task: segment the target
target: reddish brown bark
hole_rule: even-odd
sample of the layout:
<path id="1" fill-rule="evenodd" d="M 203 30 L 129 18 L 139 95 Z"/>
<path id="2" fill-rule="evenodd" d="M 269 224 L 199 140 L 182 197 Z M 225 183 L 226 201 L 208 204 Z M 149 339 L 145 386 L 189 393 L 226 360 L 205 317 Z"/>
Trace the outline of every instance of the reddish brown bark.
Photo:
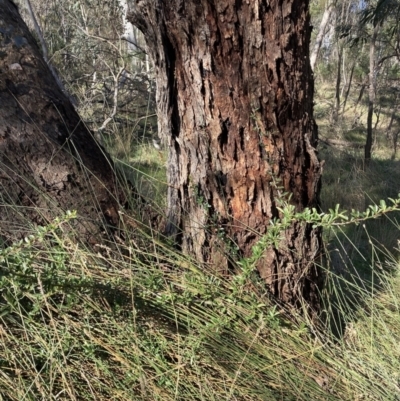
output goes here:
<path id="1" fill-rule="evenodd" d="M 10 241 L 27 234 L 33 224 L 45 224 L 65 211 L 76 209 L 81 217 L 76 228 L 87 240 L 98 241 L 100 233 L 104 228 L 101 216 L 110 223 L 115 224 L 117 220 L 117 210 L 115 177 L 109 160 L 80 119 L 70 102 L 58 86 L 27 27 L 19 15 L 16 7 L 10 0 L 0 0 L 0 182 L 0 228 L 3 241 Z"/>
<path id="2" fill-rule="evenodd" d="M 310 36 L 308 2 L 300 0 L 254 0 L 250 1 L 224 0 L 143 0 L 132 2 L 130 20 L 143 31 L 156 68 L 159 132 L 169 149 L 168 170 L 168 233 L 176 237 L 183 250 L 195 255 L 198 259 L 226 266 L 226 240 L 236 245 L 243 256 L 249 256 L 253 246 L 268 229 L 271 219 L 278 217 L 277 200 L 288 193 L 297 210 L 317 206 L 321 167 L 315 152 L 316 128 L 313 118 L 313 84 L 309 58 L 309 44 Z M 296 222 L 285 233 L 279 249 L 267 249 L 257 268 L 273 294 L 285 302 L 297 306 L 304 299 L 317 308 L 319 273 L 313 262 L 320 246 L 320 231 Z M 218 233 L 224 232 L 225 240 Z"/>

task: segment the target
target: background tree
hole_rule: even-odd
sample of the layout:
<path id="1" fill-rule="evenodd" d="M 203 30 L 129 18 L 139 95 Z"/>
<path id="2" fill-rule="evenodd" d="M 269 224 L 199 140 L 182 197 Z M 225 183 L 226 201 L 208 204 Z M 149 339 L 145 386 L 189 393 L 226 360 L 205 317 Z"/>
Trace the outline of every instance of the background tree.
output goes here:
<path id="1" fill-rule="evenodd" d="M 174 237 L 184 251 L 193 254 L 200 260 L 215 263 L 225 269 L 229 267 L 226 255 L 232 248 L 237 248 L 240 255 L 250 256 L 253 247 L 268 230 L 274 218 L 280 218 L 280 202 L 288 198 L 298 212 L 307 207 L 317 207 L 321 168 L 316 153 L 317 135 L 313 117 L 313 82 L 309 59 L 310 21 L 307 1 L 287 0 L 283 2 L 277 1 L 238 2 L 231 0 L 205 1 L 145 1 L 131 1 L 129 20 L 143 32 L 155 66 L 159 133 L 168 148 L 168 217 L 167 234 Z M 313 307 L 317 307 L 319 272 L 313 262 L 320 249 L 321 230 L 293 222 L 278 246 L 266 249 L 257 267 L 273 294 L 286 303 L 298 306 L 304 299 Z"/>
<path id="2" fill-rule="evenodd" d="M 326 37 L 322 47 L 320 61 L 316 68 L 315 75 L 318 79 L 336 80 L 335 100 L 332 104 L 332 112 L 331 129 L 335 132 L 337 137 L 347 136 L 354 139 L 354 135 L 362 132 L 364 152 L 363 157 L 363 163 L 368 164 L 372 157 L 374 147 L 386 137 L 389 142 L 388 135 L 382 135 L 379 139 L 379 131 L 384 131 L 388 125 L 380 125 L 386 118 L 381 119 L 392 112 L 391 105 L 395 102 L 398 83 L 398 76 L 396 71 L 398 63 L 396 47 L 399 39 L 398 28 L 398 15 L 399 11 L 398 2 L 382 0 L 361 3 L 353 1 L 342 1 L 337 3 L 329 23 L 336 34 L 332 37 Z M 353 113 L 353 120 L 351 125 L 347 126 L 347 113 Z M 352 103 L 347 101 L 353 97 L 357 100 Z M 315 10 L 316 15 L 320 14 L 320 10 Z M 333 76 L 332 71 L 336 70 Z"/>
<path id="3" fill-rule="evenodd" d="M 379 25 L 375 25 L 370 39 L 369 54 L 369 84 L 368 97 L 369 95 L 368 104 L 367 131 L 367 134 L 365 148 L 365 155 L 364 157 L 367 164 L 371 159 L 373 128 L 373 121 L 372 121 L 374 110 L 376 95 L 377 76 L 376 63 L 376 51 L 377 39 L 379 31 Z"/>
<path id="4" fill-rule="evenodd" d="M 98 2 L 93 0 L 73 2 L 66 0 L 55 1 L 39 0 L 29 0 L 48 49 L 50 64 L 54 65 L 68 92 L 73 93 L 74 103 L 80 115 L 88 126 L 95 131 L 100 131 L 97 137 L 102 139 L 104 144 L 116 144 L 115 132 L 136 126 L 136 129 L 125 133 L 126 137 L 131 136 L 132 141 L 149 130 L 145 123 L 152 118 L 146 118 L 138 122 L 137 119 L 150 114 L 149 110 L 153 110 L 154 98 L 151 81 L 145 67 L 144 40 L 125 19 L 125 2 L 106 1 Z M 21 14 L 38 39 L 37 31 L 32 22 L 32 18 L 26 5 L 28 0 L 19 0 Z M 135 47 L 127 46 L 134 35 Z"/>
<path id="5" fill-rule="evenodd" d="M 314 42 L 314 45 L 310 56 L 310 60 L 311 68 L 314 70 L 315 65 L 318 55 L 320 49 L 324 38 L 325 33 L 330 22 L 330 18 L 335 6 L 335 1 L 328 1 L 319 26 L 318 33 Z"/>
<path id="6" fill-rule="evenodd" d="M 365 158 L 366 164 L 370 162 L 372 155 L 373 131 L 374 131 L 373 122 L 373 116 L 376 100 L 378 80 L 379 72 L 383 70 L 382 66 L 395 57 L 399 62 L 399 40 L 400 32 L 398 19 L 400 15 L 399 3 L 395 1 L 379 0 L 375 5 L 375 2 L 369 2 L 361 16 L 360 23 L 362 27 L 370 27 L 371 32 L 370 36 L 369 63 L 369 89 L 368 93 L 369 97 L 367 124 L 367 138 L 365 148 Z M 386 29 L 382 29 L 382 25 L 390 20 L 390 25 L 386 24 Z M 379 114 L 378 112 L 375 130 L 379 120 Z M 379 53 L 379 60 L 377 55 Z"/>

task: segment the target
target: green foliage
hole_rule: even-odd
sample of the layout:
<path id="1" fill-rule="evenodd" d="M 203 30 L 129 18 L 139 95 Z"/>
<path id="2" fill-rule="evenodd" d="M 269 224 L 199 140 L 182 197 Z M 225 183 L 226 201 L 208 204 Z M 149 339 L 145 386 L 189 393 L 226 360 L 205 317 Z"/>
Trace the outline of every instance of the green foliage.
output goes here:
<path id="1" fill-rule="evenodd" d="M 63 227 L 77 215 L 69 214 L 44 227 L 38 227 L 32 236 L 0 251 L 0 398 L 7 400 L 275 400 L 399 400 L 400 342 L 400 283 L 397 241 L 399 233 L 396 165 L 385 160 L 375 160 L 367 171 L 360 167 L 358 150 L 347 148 L 345 153 L 330 147 L 322 152 L 326 160 L 322 198 L 323 212 L 312 209 L 296 212 L 275 176 L 280 218 L 272 221 L 268 231 L 254 246 L 250 257 L 238 259 L 234 247 L 221 228 L 219 235 L 229 252 L 236 272 L 230 277 L 219 277 L 207 266 L 199 265 L 158 239 L 146 235 L 153 230 L 121 229 L 114 242 L 95 251 L 87 249 Z M 52 59 L 78 99 L 80 111 L 87 122 L 96 128 L 113 109 L 113 90 L 119 69 L 128 66 L 130 59 L 121 51 L 116 2 L 87 0 L 75 2 L 64 1 L 49 3 L 40 15 Z M 281 307 L 267 297 L 268 291 L 255 272 L 255 266 L 268 246 L 279 247 L 282 234 L 294 221 L 324 228 L 326 237 L 324 311 L 320 322 L 313 322 Z M 121 108 L 103 134 L 103 141 L 117 160 L 118 166 L 146 200 L 163 208 L 165 201 L 165 156 L 148 145 L 154 101 L 149 92 L 146 78 L 138 74 L 121 95 Z M 346 85 L 349 79 L 350 63 L 356 60 L 348 107 L 333 126 L 327 120 L 334 104 L 333 84 L 337 70 L 336 52 L 326 48 L 326 60 L 317 67 L 316 76 L 328 86 L 319 86 L 316 108 L 321 138 L 355 140 L 354 133 L 363 136 L 366 107 L 364 99 L 357 103 L 360 88 L 368 71 L 368 55 L 363 48 L 345 50 L 343 66 Z M 380 90 L 386 96 L 374 146 L 375 157 L 390 154 L 385 130 L 396 96 L 382 84 Z M 389 83 L 398 78 L 397 63 L 391 63 L 386 74 Z M 325 4 L 313 2 L 314 10 L 321 13 Z M 196 201 L 209 208 L 199 192 Z M 354 128 L 356 114 L 361 116 Z M 388 28 L 385 41 L 391 39 Z"/>
<path id="2" fill-rule="evenodd" d="M 205 266 L 199 266 L 155 239 L 135 236 L 126 245 L 120 243 L 107 250 L 107 257 L 84 249 L 62 228 L 77 215 L 72 212 L 45 227 L 38 227 L 34 235 L 0 251 L 1 287 L 0 308 L 2 343 L 0 350 L 0 393 L 10 400 L 31 399 L 50 399 L 65 393 L 64 399 L 166 400 L 211 399 L 273 400 L 352 400 L 368 396 L 373 399 L 394 400 L 398 392 L 397 381 L 400 325 L 397 301 L 400 291 L 397 260 L 393 259 L 385 271 L 376 267 L 384 262 L 372 246 L 371 280 L 379 286 L 366 286 L 351 278 L 351 265 L 346 277 L 327 269 L 327 291 L 334 287 L 334 292 L 325 294 L 326 310 L 339 310 L 342 322 L 316 324 L 281 307 L 265 296 L 266 289 L 253 270 L 265 247 L 278 244 L 282 233 L 294 220 L 333 229 L 386 215 L 399 207 L 399 198 L 368 207 L 363 213 L 342 211 L 338 206 L 324 214 L 310 209 L 298 214 L 286 200 L 279 207 L 281 218 L 272 223 L 268 234 L 255 245 L 251 257 L 237 261 L 238 273 L 229 278 L 217 276 Z M 341 337 L 335 337 L 332 328 L 344 327 Z M 144 241 L 148 246 L 135 246 Z"/>

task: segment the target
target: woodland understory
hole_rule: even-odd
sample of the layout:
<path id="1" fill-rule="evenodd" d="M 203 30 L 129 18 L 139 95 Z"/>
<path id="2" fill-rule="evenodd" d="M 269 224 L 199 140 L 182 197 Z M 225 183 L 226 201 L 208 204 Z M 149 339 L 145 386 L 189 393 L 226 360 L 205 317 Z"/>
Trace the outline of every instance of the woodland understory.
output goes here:
<path id="1" fill-rule="evenodd" d="M 158 7 L 148 0 L 14 0 L 0 0 L 0 400 L 355 400 L 400 400 L 400 225 L 400 160 L 398 152 L 400 125 L 400 1 L 394 0 L 356 2 L 351 0 L 316 0 L 309 3 L 298 1 L 160 1 Z"/>

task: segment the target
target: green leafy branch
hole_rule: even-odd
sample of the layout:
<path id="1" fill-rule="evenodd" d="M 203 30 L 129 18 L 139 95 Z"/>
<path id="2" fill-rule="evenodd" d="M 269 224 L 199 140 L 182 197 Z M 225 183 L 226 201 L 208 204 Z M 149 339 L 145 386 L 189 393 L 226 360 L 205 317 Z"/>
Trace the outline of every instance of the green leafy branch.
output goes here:
<path id="1" fill-rule="evenodd" d="M 55 271 L 61 270 L 64 260 L 67 256 L 61 250 L 57 253 L 57 246 L 61 241 L 59 238 L 60 231 L 63 224 L 78 217 L 76 211 L 67 211 L 65 215 L 55 218 L 52 222 L 45 226 L 40 226 L 35 228 L 35 233 L 30 235 L 6 248 L 0 250 L 0 292 L 9 286 L 9 280 L 16 279 L 19 281 L 23 281 L 30 286 L 35 281 L 36 275 L 34 265 L 36 259 L 40 259 L 39 255 L 41 251 L 37 245 L 43 243 L 43 247 L 42 251 L 46 254 L 46 250 L 49 244 L 45 244 L 47 240 L 53 240 L 52 246 L 54 253 L 51 258 L 45 258 L 45 261 L 41 261 L 40 265 L 45 277 L 47 272 L 49 277 L 53 277 Z"/>
<path id="2" fill-rule="evenodd" d="M 378 218 L 389 213 L 396 211 L 400 211 L 400 193 L 397 199 L 388 198 L 389 206 L 385 200 L 380 200 L 379 204 L 371 205 L 363 212 L 352 209 L 351 212 L 345 210 L 341 210 L 339 204 L 336 205 L 335 209 L 329 209 L 328 213 L 321 212 L 323 213 L 318 212 L 316 208 L 306 208 L 301 212 L 295 212 L 295 207 L 287 203 L 282 207 L 277 208 L 282 214 L 283 217 L 277 221 L 286 229 L 287 224 L 296 221 L 304 222 L 313 225 L 313 228 L 320 227 L 328 228 L 347 225 L 356 224 L 369 220 Z"/>
<path id="3" fill-rule="evenodd" d="M 296 222 L 301 222 L 307 224 L 312 224 L 313 228 L 321 227 L 328 228 L 354 224 L 358 225 L 362 222 L 369 220 L 378 218 L 392 212 L 400 211 L 400 193 L 397 199 L 388 198 L 389 205 L 385 200 L 380 200 L 379 204 L 371 205 L 363 212 L 354 210 L 350 212 L 340 209 L 340 205 L 336 205 L 335 209 L 331 209 L 327 212 L 318 212 L 316 208 L 306 208 L 301 212 L 296 212 L 294 205 L 289 204 L 290 199 L 286 200 L 281 199 L 277 208 L 281 214 L 281 218 L 271 220 L 268 230 L 252 248 L 252 254 L 248 257 L 242 259 L 236 263 L 242 268 L 241 274 L 237 275 L 234 280 L 239 286 L 243 286 L 254 271 L 255 266 L 266 250 L 271 247 L 277 249 L 282 239 L 282 233 Z"/>

